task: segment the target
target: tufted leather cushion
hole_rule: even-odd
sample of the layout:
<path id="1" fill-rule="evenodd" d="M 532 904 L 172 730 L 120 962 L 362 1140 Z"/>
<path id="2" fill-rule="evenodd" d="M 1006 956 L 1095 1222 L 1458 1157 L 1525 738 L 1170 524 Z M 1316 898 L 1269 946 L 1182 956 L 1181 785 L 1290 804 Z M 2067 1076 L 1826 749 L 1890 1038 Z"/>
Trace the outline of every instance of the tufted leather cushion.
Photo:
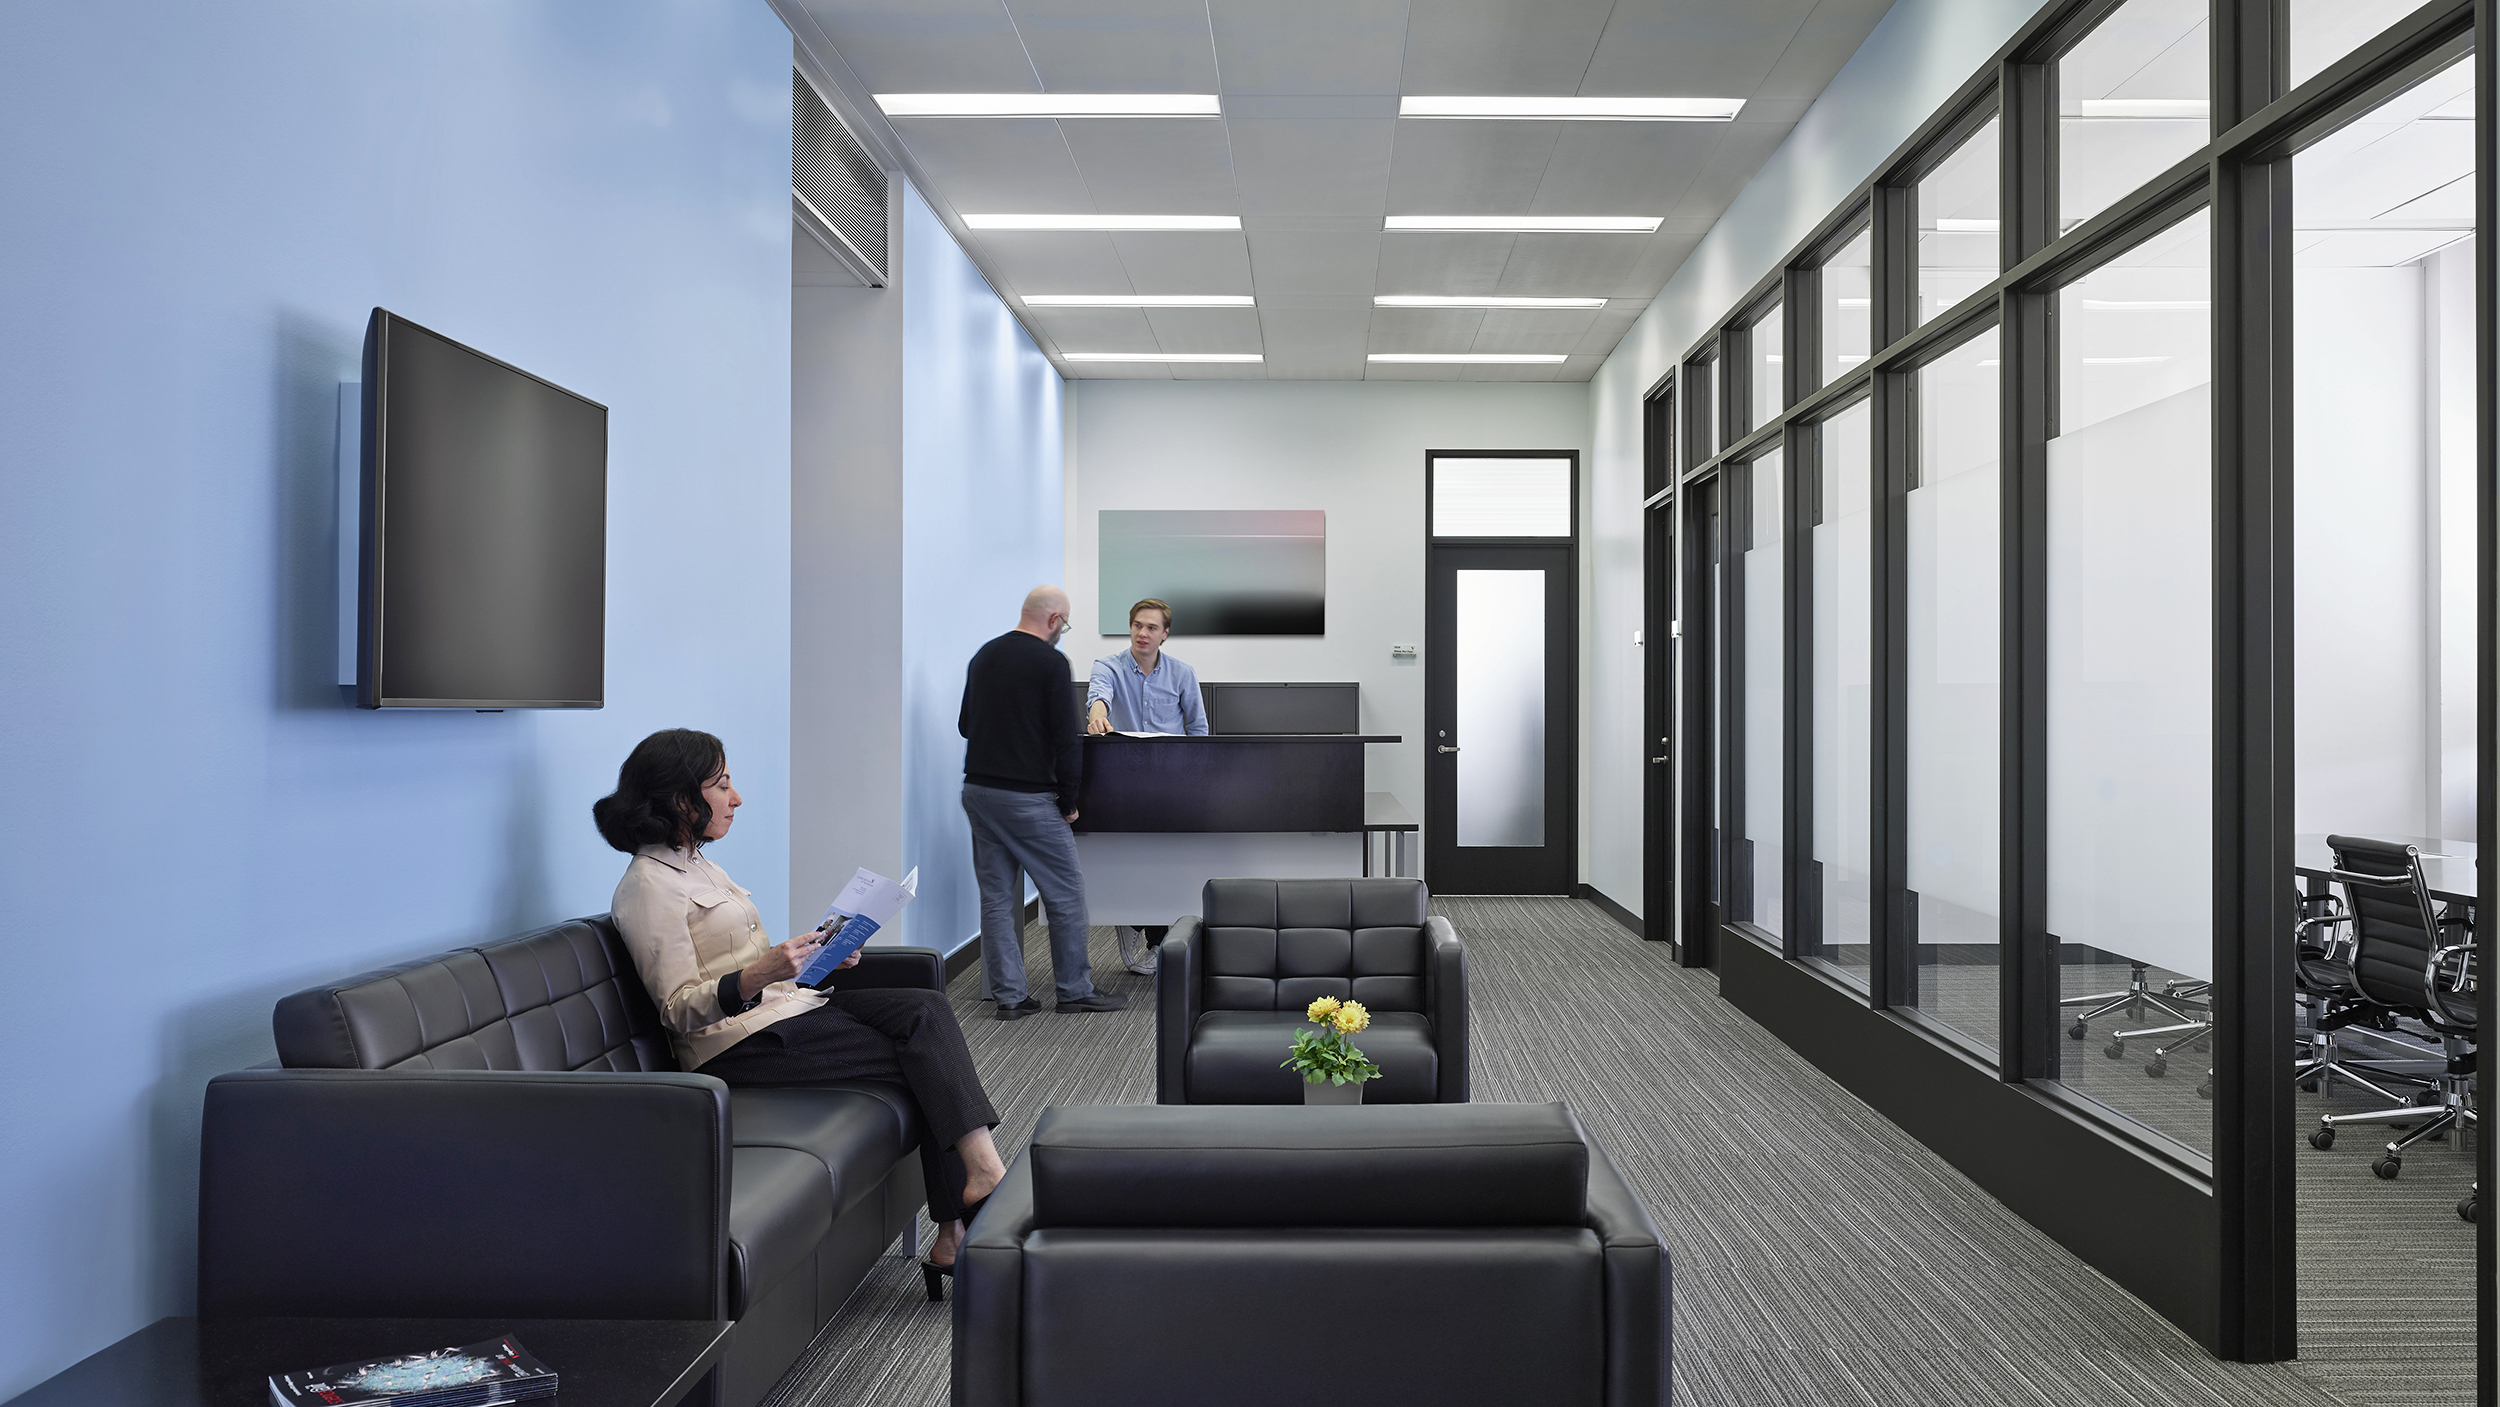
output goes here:
<path id="1" fill-rule="evenodd" d="M 1423 1012 L 1427 892 L 1419 879 L 1378 878 L 1302 880 L 1214 879 L 1206 884 L 1204 1000 L 1209 1011 L 1299 1011 L 1321 996 L 1356 1000 L 1376 1012 Z"/>
<path id="2" fill-rule="evenodd" d="M 1310 1028 L 1298 1011 L 1210 1011 L 1202 1016 L 1186 1053 L 1188 1086 L 1197 1104 L 1301 1104 L 1304 1099 L 1301 1076 L 1283 1065 L 1296 1031 Z M 1378 1079 L 1366 1082 L 1361 1100 L 1366 1104 L 1431 1103 L 1437 1099 L 1438 1057 L 1429 1020 L 1417 1013 L 1387 1012 L 1375 1015 L 1372 1026 L 1352 1042 L 1383 1071 Z"/>
<path id="3" fill-rule="evenodd" d="M 808 1260 L 831 1229 L 835 1213 L 834 1196 L 822 1163 L 809 1153 L 781 1147 L 740 1145 L 733 1149 L 729 1217 L 728 1314 L 738 1319 L 794 1268 Z"/>
<path id="4" fill-rule="evenodd" d="M 280 1063 L 291 1068 L 674 1071 L 662 1026 L 619 936 L 605 915 L 555 925 L 485 946 L 463 949 L 355 976 L 287 996 L 277 1005 L 273 1026 Z"/>

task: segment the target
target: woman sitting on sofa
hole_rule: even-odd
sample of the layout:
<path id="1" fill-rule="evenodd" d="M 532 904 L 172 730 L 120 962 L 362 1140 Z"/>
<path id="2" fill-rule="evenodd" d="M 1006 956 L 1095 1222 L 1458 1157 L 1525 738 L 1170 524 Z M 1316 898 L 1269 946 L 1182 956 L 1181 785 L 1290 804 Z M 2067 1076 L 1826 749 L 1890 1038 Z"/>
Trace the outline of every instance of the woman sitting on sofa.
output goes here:
<path id="1" fill-rule="evenodd" d="M 998 1118 L 983 1089 L 959 1025 L 944 993 L 922 989 L 810 990 L 793 981 L 825 936 L 813 932 L 773 946 L 752 900 L 702 849 L 728 834 L 742 798 L 732 785 L 722 743 L 707 732 L 672 728 L 646 737 L 622 765 L 616 791 L 593 804 L 594 823 L 610 845 L 634 856 L 614 893 L 612 915 L 667 1026 L 681 1068 L 717 1077 L 733 1087 L 819 1084 L 854 1080 L 900 1082 L 908 1087 L 923 1117 L 922 1163 L 929 1214 L 940 1230 L 923 1270 L 930 1299 L 942 1299 L 941 1277 L 951 1275 L 965 1220 L 1005 1175 L 991 1132 Z"/>

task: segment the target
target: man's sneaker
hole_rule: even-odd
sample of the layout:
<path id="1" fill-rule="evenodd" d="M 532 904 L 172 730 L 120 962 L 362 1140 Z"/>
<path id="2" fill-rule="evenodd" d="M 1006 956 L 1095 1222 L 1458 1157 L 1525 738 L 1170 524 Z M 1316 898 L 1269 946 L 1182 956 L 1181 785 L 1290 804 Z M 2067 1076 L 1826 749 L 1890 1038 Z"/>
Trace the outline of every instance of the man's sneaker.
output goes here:
<path id="1" fill-rule="evenodd" d="M 1137 975 L 1155 975 L 1159 968 L 1159 952 L 1150 952 L 1142 962 L 1128 964 L 1128 970 Z"/>
<path id="2" fill-rule="evenodd" d="M 998 1003 L 993 1014 L 995 1019 L 1003 1021 L 1017 1020 L 1040 1011 L 1042 1005 L 1037 997 L 1029 997 L 1022 1002 L 1011 1005 L 1003 1003 Z"/>
<path id="3" fill-rule="evenodd" d="M 1105 1012 L 1125 1009 L 1129 1005 L 1125 998 L 1098 990 L 1089 996 L 1072 1001 L 1063 999 L 1058 1002 L 1055 1008 L 1057 1012 L 1063 1014 Z"/>

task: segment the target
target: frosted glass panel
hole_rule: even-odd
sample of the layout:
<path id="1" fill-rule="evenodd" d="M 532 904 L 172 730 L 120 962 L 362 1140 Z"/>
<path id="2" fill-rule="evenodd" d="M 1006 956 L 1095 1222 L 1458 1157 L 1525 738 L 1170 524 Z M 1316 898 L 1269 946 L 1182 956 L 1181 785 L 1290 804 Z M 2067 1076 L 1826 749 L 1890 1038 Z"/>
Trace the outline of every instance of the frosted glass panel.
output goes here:
<path id="1" fill-rule="evenodd" d="M 2062 943 L 2090 949 L 2063 953 L 2063 1016 L 2090 1028 L 2063 1046 L 2060 1078 L 2071 1087 L 2201 1150 L 2210 1148 L 2210 1106 L 2146 1075 L 2153 1050 L 2168 1049 L 2182 1081 L 2193 1084 L 2213 1060 L 2193 1029 L 2212 971 L 2212 659 L 2207 219 L 2201 212 L 2060 292 L 2060 434 L 2048 441 L 2046 499 L 2048 928 Z M 2103 1008 L 2094 995 L 2131 990 L 2140 963 L 2145 985 L 2184 1016 L 2141 1002 Z"/>
<path id="2" fill-rule="evenodd" d="M 1784 354 L 1782 348 L 1784 332 L 1784 307 L 1775 303 L 1750 331 L 1752 413 L 1747 429 L 1759 428 L 1776 420 L 1785 408 L 1783 385 Z"/>
<path id="3" fill-rule="evenodd" d="M 1871 336 L 1871 232 L 1862 231 L 1823 267 L 1821 279 L 1822 319 L 1821 384 L 1829 384 L 1868 359 Z"/>
<path id="4" fill-rule="evenodd" d="M 1909 912 L 1918 952 L 1917 1004 L 1925 1013 L 1992 1048 L 2000 1030 L 1999 789 L 2000 627 L 1999 334 L 1992 328 L 1920 370 L 1916 386 L 1918 452 L 1906 505 L 1907 793 L 1907 882 L 1915 901 Z"/>
<path id="5" fill-rule="evenodd" d="M 1547 574 L 1542 570 L 1462 570 L 1455 571 L 1455 730 L 1460 751 L 1456 758 L 1456 839 L 1458 846 L 1542 846 L 1545 832 L 1546 684 L 1545 598 Z"/>
<path id="6" fill-rule="evenodd" d="M 1571 533 L 1571 462 L 1567 459 L 1444 457 L 1433 460 L 1433 535 L 1439 537 L 1566 537 Z"/>
<path id="7" fill-rule="evenodd" d="M 1809 883 L 1819 883 L 1819 934 L 1801 933 L 1801 950 L 1838 964 L 1844 977 L 1864 986 L 1871 966 L 1872 862 L 1872 534 L 1871 407 L 1863 401 L 1828 420 L 1821 428 L 1819 519 L 1810 530 L 1813 610 L 1811 645 L 1813 849 Z"/>
<path id="8" fill-rule="evenodd" d="M 2070 228 L 2102 210 L 2133 189 L 2201 148 L 2209 139 L 2208 9 L 2203 0 L 2129 0 L 2061 59 L 2058 66 L 2060 229 Z"/>
<path id="9" fill-rule="evenodd" d="M 2290 35 L 2290 83 L 2297 87 L 2418 8 L 2414 0 L 2290 0 L 2288 11 Z"/>
<path id="10" fill-rule="evenodd" d="M 1746 886 L 1749 921 L 1776 936 L 1783 930 L 1782 652 L 1781 454 L 1772 453 L 1749 465 L 1750 495 L 1745 518 L 1748 535 L 1743 553 L 1744 843 L 1740 861 L 1751 878 Z"/>
<path id="11" fill-rule="evenodd" d="M 1993 280 L 2000 271 L 1999 119 L 1992 117 L 1918 184 L 1918 321 L 1923 323 Z"/>

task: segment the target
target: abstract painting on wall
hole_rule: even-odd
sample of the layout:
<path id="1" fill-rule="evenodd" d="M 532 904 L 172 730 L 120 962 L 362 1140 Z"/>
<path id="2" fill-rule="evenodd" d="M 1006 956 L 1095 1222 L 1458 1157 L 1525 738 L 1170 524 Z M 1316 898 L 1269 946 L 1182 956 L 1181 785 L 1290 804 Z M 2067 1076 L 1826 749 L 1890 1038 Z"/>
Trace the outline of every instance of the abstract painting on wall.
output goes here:
<path id="1" fill-rule="evenodd" d="M 1139 599 L 1156 598 L 1171 603 L 1174 632 L 1186 635 L 1320 635 L 1325 633 L 1326 514 L 1317 510 L 1101 510 L 1099 525 L 1100 630 L 1103 635 L 1126 635 L 1128 606 Z"/>

